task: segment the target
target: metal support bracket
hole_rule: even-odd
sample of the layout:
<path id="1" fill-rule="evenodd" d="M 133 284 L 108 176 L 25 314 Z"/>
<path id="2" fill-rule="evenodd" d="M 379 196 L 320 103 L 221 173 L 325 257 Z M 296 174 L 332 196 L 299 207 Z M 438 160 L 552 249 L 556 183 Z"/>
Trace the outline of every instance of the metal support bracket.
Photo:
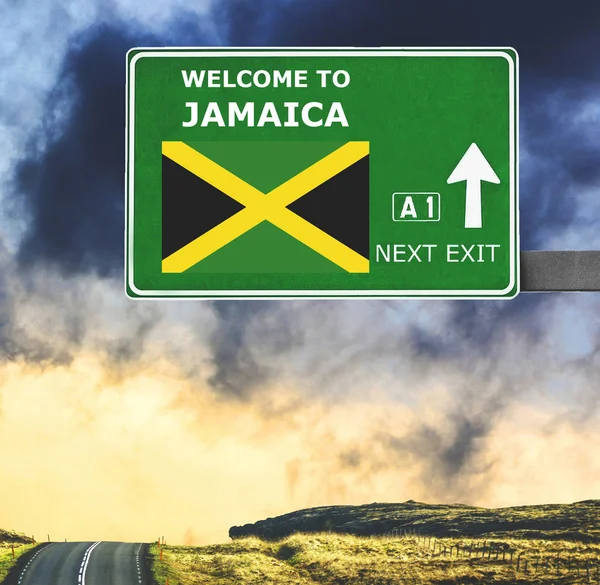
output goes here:
<path id="1" fill-rule="evenodd" d="M 600 291 L 600 251 L 522 251 L 520 254 L 521 292 L 587 292 Z"/>

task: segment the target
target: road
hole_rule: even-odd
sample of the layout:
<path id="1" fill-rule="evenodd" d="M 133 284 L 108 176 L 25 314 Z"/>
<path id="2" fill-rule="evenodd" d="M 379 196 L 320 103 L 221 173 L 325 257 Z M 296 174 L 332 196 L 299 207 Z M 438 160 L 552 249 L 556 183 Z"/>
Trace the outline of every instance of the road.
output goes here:
<path id="1" fill-rule="evenodd" d="M 74 543 L 51 543 L 37 550 L 23 562 L 5 584 L 14 585 L 151 585 L 144 563 L 144 556 L 148 545 L 117 542 L 76 542 Z"/>

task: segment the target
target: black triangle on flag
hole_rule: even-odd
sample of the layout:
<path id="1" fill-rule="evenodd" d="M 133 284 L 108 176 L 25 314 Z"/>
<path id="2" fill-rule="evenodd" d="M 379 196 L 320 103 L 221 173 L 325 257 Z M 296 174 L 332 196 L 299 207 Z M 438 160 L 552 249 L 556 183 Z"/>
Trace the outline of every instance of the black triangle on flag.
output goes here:
<path id="1" fill-rule="evenodd" d="M 292 203 L 287 207 L 292 211 L 366 258 L 369 256 L 369 156 L 367 155 Z"/>
<path id="2" fill-rule="evenodd" d="M 242 209 L 242 205 L 204 180 L 189 171 L 167 157 L 162 155 L 162 258 L 164 259 L 221 223 Z"/>

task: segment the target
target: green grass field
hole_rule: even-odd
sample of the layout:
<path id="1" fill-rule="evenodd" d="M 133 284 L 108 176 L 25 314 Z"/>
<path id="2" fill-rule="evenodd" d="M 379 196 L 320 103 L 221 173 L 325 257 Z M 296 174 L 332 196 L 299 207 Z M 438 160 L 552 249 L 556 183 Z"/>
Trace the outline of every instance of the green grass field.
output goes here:
<path id="1" fill-rule="evenodd" d="M 17 533 L 0 530 L 0 583 L 5 579 L 11 569 L 22 555 L 36 546 L 32 539 Z"/>
<path id="2" fill-rule="evenodd" d="M 411 514 L 406 511 L 406 504 L 388 505 L 388 516 L 394 516 L 393 508 L 413 525 L 395 529 L 396 535 L 368 535 L 344 534 L 331 518 L 337 512 L 352 515 L 352 531 L 363 532 L 374 528 L 372 522 L 385 520 L 373 508 L 381 505 L 306 510 L 264 521 L 284 532 L 289 519 L 295 527 L 299 516 L 311 520 L 329 510 L 331 532 L 304 532 L 273 538 L 246 536 L 233 539 L 231 543 L 201 547 L 163 546 L 160 561 L 160 548 L 156 543 L 150 549 L 153 573 L 158 584 L 180 585 L 270 584 L 279 585 L 365 585 L 420 584 L 424 585 L 479 584 L 567 584 L 600 583 L 600 534 L 598 530 L 600 502 L 587 502 L 580 505 L 548 507 L 544 506 L 496 511 L 472 508 L 470 516 L 463 506 L 460 514 L 442 513 L 442 506 L 433 507 L 413 502 Z M 475 535 L 473 525 L 478 525 L 481 530 Z M 511 516 L 516 524 L 510 522 L 503 524 Z M 446 535 L 463 531 L 468 534 Z M 431 523 L 432 509 L 435 522 Z"/>

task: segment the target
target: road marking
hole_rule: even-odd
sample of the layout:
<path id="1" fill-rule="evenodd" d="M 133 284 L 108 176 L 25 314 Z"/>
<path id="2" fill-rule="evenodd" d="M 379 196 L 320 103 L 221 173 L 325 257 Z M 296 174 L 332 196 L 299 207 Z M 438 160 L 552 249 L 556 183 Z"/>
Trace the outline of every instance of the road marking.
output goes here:
<path id="1" fill-rule="evenodd" d="M 136 553 L 136 561 L 137 569 L 138 581 L 140 585 L 141 585 L 142 581 L 141 575 L 140 564 L 140 559 L 139 557 L 142 546 L 141 542 Z"/>
<path id="2" fill-rule="evenodd" d="M 51 543 L 43 546 L 39 549 L 38 550 L 27 563 L 23 569 L 20 575 L 18 580 L 18 584 L 20 584 L 21 583 L 28 568 L 33 561 L 40 553 L 41 552 L 50 546 L 55 543 Z"/>
<path id="3" fill-rule="evenodd" d="M 99 541 L 89 546 L 84 555 L 80 568 L 78 579 L 78 585 L 85 585 L 85 576 L 91 553 L 102 541 Z"/>

